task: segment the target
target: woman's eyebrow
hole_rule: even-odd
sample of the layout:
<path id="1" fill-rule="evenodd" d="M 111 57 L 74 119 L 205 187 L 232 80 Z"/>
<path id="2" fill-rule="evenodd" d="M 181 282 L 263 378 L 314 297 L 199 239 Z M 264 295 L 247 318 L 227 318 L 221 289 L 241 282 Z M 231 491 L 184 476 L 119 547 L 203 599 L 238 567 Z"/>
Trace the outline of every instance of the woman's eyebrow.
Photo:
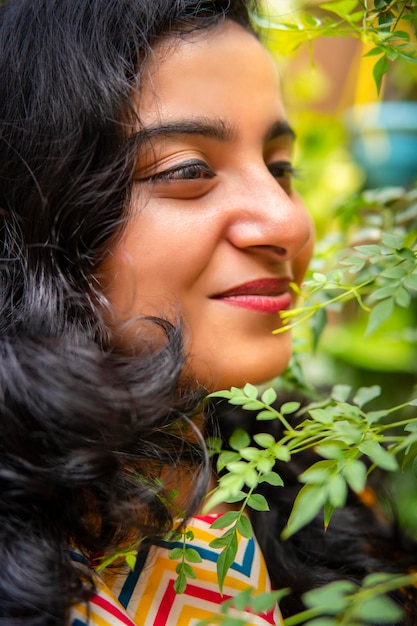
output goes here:
<path id="1" fill-rule="evenodd" d="M 238 130 L 231 122 L 218 118 L 197 117 L 175 120 L 165 123 L 145 126 L 134 134 L 134 139 L 139 145 L 143 142 L 160 138 L 168 139 L 183 136 L 187 136 L 198 135 L 215 139 L 222 142 L 232 142 L 238 137 Z M 295 137 L 295 133 L 286 120 L 278 120 L 270 126 L 265 135 L 264 139 L 265 143 L 269 142 L 282 136 L 288 136 L 293 140 Z"/>
<path id="2" fill-rule="evenodd" d="M 286 120 L 279 120 L 274 123 L 271 126 L 268 130 L 265 136 L 265 143 L 269 142 L 282 136 L 290 136 L 288 137 L 294 140 L 296 136 L 295 132 Z"/>
<path id="3" fill-rule="evenodd" d="M 237 136 L 237 131 L 234 125 L 221 119 L 202 117 L 191 118 L 175 120 L 165 123 L 146 126 L 134 134 L 134 138 L 139 142 L 146 140 L 153 140 L 159 138 L 174 138 L 179 136 L 198 135 L 216 139 L 222 142 L 232 142 Z"/>

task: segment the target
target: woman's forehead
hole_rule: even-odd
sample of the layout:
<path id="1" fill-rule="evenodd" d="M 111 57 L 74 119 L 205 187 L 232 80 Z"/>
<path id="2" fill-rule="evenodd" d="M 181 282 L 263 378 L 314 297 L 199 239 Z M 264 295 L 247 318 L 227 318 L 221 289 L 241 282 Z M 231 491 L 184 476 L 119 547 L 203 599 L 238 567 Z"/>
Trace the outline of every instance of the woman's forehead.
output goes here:
<path id="1" fill-rule="evenodd" d="M 282 103 L 278 73 L 272 59 L 254 35 L 233 22 L 225 21 L 222 25 L 203 32 L 197 32 L 171 44 L 170 40 L 160 44 L 143 79 L 137 99 L 137 111 L 141 124 L 146 128 L 183 123 L 190 120 L 206 118 L 218 134 L 224 127 L 229 135 L 238 127 L 241 121 L 253 116 L 252 125 L 258 117 L 263 125 L 264 119 L 269 127 L 286 118 Z"/>

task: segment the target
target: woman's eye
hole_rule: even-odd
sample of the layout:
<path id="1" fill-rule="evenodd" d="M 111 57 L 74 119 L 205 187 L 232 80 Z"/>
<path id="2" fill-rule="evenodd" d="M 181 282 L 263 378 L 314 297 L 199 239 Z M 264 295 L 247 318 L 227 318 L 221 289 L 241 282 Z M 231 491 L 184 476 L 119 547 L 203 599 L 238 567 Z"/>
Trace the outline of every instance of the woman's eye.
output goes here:
<path id="1" fill-rule="evenodd" d="M 290 162 L 286 161 L 276 161 L 268 164 L 268 168 L 270 172 L 281 184 L 285 183 L 287 186 L 290 184 L 291 180 L 297 173 L 295 169 Z"/>
<path id="2" fill-rule="evenodd" d="M 183 163 L 152 175 L 141 179 L 142 181 L 158 183 L 168 183 L 178 181 L 191 181 L 203 179 L 211 179 L 215 177 L 214 172 L 209 168 L 207 164 L 202 161 L 194 161 L 187 163 Z"/>

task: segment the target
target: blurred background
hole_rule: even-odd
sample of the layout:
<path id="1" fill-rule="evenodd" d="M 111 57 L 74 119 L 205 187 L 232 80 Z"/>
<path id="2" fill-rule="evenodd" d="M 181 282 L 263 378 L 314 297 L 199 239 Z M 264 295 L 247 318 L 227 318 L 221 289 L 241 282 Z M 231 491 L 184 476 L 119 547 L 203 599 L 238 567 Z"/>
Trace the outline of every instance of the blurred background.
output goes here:
<path id="1" fill-rule="evenodd" d="M 408 255 L 408 280 L 393 287 L 392 310 L 373 332 L 369 332 L 369 315 L 355 301 L 322 310 L 307 323 L 295 329 L 296 357 L 281 385 L 290 386 L 294 383 L 325 390 L 336 384 L 351 384 L 354 388 L 379 384 L 383 391 L 374 406 L 386 409 L 417 396 L 417 82 L 416 43 L 417 5 L 415 1 L 374 0 L 373 4 L 351 0 L 332 0 L 326 3 L 295 0 L 265 0 L 262 5 L 263 14 L 258 23 L 262 37 L 276 60 L 281 73 L 287 112 L 298 137 L 295 164 L 299 171 L 295 184 L 309 207 L 316 225 L 317 243 L 310 276 L 318 272 L 325 275 L 338 267 L 339 260 L 356 254 L 354 246 L 380 244 L 383 234 L 403 237 L 403 249 L 399 254 Z M 412 464 L 407 464 L 401 473 L 384 478 L 379 487 L 387 496 L 404 525 L 417 537 L 417 481 Z M 375 283 L 364 295 L 372 303 L 372 290 L 379 286 Z"/>

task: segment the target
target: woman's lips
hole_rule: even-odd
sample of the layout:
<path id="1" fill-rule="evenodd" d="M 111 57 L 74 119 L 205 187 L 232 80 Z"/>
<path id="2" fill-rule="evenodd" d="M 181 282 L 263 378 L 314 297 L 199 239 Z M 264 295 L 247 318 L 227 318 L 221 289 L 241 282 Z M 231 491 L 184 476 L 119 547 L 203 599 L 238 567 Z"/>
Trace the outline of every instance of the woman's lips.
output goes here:
<path id="1" fill-rule="evenodd" d="M 266 313 L 276 314 L 291 307 L 292 303 L 292 297 L 289 288 L 290 279 L 268 279 L 258 280 L 239 285 L 219 294 L 211 297 L 231 305 Z"/>

